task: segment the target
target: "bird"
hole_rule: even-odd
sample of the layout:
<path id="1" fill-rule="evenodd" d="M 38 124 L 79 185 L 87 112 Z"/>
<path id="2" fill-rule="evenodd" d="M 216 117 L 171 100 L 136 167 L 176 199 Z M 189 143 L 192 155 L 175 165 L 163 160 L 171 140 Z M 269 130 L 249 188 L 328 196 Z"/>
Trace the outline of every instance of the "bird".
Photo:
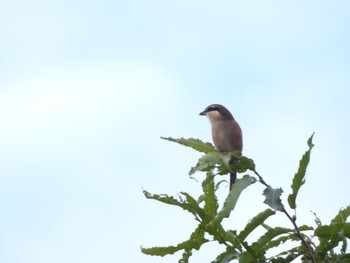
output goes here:
<path id="1" fill-rule="evenodd" d="M 243 146 L 242 132 L 239 125 L 231 113 L 227 108 L 220 104 L 211 104 L 204 109 L 203 111 L 198 114 L 202 116 L 207 116 L 211 124 L 212 139 L 216 150 L 219 152 L 230 152 L 237 151 L 242 152 Z M 236 172 L 230 172 L 230 191 L 232 187 L 236 180 Z"/>

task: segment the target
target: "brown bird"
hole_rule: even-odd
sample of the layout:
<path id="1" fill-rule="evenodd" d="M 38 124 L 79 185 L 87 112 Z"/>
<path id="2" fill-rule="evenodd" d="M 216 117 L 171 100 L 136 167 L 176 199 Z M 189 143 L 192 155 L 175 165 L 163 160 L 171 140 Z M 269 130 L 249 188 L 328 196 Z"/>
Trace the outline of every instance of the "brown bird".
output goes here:
<path id="1" fill-rule="evenodd" d="M 199 114 L 203 116 L 207 116 L 210 121 L 211 125 L 212 136 L 213 142 L 217 151 L 222 152 L 242 151 L 243 145 L 242 137 L 242 133 L 241 129 L 239 125 L 235 120 L 229 110 L 223 106 L 219 104 L 212 104 L 205 108 L 206 109 Z M 230 190 L 235 182 L 236 178 L 236 172 L 232 172 L 230 175 Z"/>

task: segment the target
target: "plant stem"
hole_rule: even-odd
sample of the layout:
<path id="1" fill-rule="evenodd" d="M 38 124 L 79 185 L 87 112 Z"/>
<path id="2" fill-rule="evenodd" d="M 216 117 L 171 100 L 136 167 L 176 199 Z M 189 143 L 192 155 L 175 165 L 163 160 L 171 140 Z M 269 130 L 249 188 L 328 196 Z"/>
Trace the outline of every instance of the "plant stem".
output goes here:
<path id="1" fill-rule="evenodd" d="M 316 262 L 313 256 L 311 249 L 309 245 L 304 238 L 301 233 L 298 226 L 297 226 L 295 218 L 294 220 L 285 209 L 284 207 L 281 211 L 285 214 L 292 223 L 297 233 L 297 235 L 301 240 L 307 251 L 310 257 L 312 262 L 315 263 L 317 263 Z"/>
<path id="2" fill-rule="evenodd" d="M 283 209 L 279 210 L 284 213 L 292 223 L 297 233 L 297 235 L 300 239 L 305 247 L 311 259 L 312 263 L 316 263 L 316 262 L 313 256 L 311 249 L 309 245 L 304 238 L 301 233 L 296 223 L 296 220 L 292 218 L 288 212 L 287 212 L 284 207 Z M 260 182 L 267 187 L 269 186 L 258 172 L 254 170 L 254 172 L 258 177 Z"/>
<path id="3" fill-rule="evenodd" d="M 268 187 L 268 185 L 260 175 L 257 171 L 254 170 L 254 172 L 258 177 L 260 182 L 267 187 Z"/>

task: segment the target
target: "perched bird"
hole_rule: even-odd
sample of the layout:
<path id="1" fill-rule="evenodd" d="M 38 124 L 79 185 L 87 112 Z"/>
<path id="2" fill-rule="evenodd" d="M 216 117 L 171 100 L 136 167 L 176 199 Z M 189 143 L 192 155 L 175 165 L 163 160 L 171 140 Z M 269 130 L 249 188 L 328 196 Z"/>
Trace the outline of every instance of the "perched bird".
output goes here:
<path id="1" fill-rule="evenodd" d="M 212 137 L 215 147 L 217 151 L 222 152 L 242 151 L 243 146 L 242 137 L 242 133 L 241 129 L 239 125 L 235 120 L 229 110 L 223 106 L 219 104 L 211 104 L 202 111 L 199 115 L 207 116 L 211 124 Z M 236 179 L 236 172 L 232 172 L 230 175 L 230 190 Z"/>

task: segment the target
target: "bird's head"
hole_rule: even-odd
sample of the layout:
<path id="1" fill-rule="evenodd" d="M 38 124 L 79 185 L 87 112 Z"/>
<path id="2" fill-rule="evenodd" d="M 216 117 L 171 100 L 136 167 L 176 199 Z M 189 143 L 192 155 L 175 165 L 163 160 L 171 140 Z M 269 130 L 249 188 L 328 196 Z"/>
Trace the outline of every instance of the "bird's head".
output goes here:
<path id="1" fill-rule="evenodd" d="M 210 121 L 211 122 L 227 120 L 232 120 L 234 119 L 232 115 L 228 109 L 222 105 L 218 104 L 212 104 L 208 106 L 198 115 L 207 116 Z"/>

